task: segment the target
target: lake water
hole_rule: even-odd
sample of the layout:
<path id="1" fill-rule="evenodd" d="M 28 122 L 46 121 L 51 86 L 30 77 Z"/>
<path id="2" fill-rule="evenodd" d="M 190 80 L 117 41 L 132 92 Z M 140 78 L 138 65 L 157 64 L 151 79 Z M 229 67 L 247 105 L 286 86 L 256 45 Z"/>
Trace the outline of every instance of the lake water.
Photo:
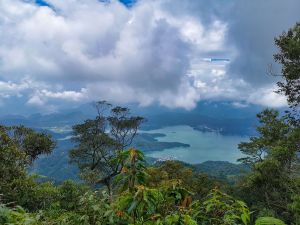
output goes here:
<path id="1" fill-rule="evenodd" d="M 199 163 L 210 160 L 215 161 L 222 161 L 237 162 L 235 161 L 243 155 L 240 152 L 237 147 L 240 142 L 249 140 L 247 137 L 235 136 L 225 136 L 217 133 L 211 132 L 203 132 L 195 130 L 189 126 L 172 126 L 160 129 L 148 131 L 147 133 L 162 133 L 166 135 L 165 137 L 161 137 L 155 138 L 159 141 L 174 142 L 179 142 L 188 144 L 191 146 L 186 148 L 182 147 L 178 147 L 170 149 L 166 149 L 162 151 L 156 151 L 148 153 L 147 152 L 147 156 L 164 159 L 172 158 L 177 160 L 184 161 L 190 163 Z"/>

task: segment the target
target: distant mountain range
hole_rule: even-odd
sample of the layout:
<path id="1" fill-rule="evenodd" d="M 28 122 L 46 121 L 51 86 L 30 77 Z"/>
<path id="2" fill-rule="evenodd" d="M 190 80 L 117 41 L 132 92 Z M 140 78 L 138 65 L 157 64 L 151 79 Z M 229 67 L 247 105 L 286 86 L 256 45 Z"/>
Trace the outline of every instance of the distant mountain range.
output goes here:
<path id="1" fill-rule="evenodd" d="M 254 105 L 242 107 L 237 107 L 231 102 L 213 102 L 205 101 L 198 104 L 196 108 L 190 111 L 179 109 L 170 109 L 158 106 L 144 107 L 139 107 L 136 105 L 128 105 L 133 114 L 144 116 L 148 121 L 142 125 L 142 129 L 148 130 L 155 129 L 167 126 L 182 125 L 188 125 L 198 130 L 205 131 L 215 131 L 225 135 L 229 134 L 238 135 L 255 135 L 256 114 L 262 110 L 262 107 Z M 18 125 L 20 124 L 38 129 L 43 128 L 70 126 L 82 122 L 86 119 L 95 117 L 95 110 L 90 103 L 74 108 L 57 113 L 47 114 L 33 114 L 28 116 L 16 115 L 4 115 L 0 116 L 0 123 L 6 125 Z"/>
<path id="2" fill-rule="evenodd" d="M 184 125 L 188 125 L 198 130 L 206 132 L 217 132 L 226 135 L 233 135 L 246 136 L 255 135 L 256 114 L 262 110 L 260 106 L 237 107 L 232 102 L 201 102 L 195 109 L 188 111 L 177 109 L 170 109 L 158 106 L 144 107 L 139 107 L 135 105 L 128 106 L 131 110 L 133 114 L 144 116 L 148 121 L 142 125 L 142 130 L 152 130 L 167 126 Z M 72 125 L 83 122 L 86 119 L 95 117 L 95 111 L 91 104 L 86 104 L 78 107 L 60 112 L 45 115 L 41 114 L 33 114 L 28 116 L 16 115 L 4 115 L 0 116 L 0 124 L 9 125 L 22 125 L 50 132 L 57 141 L 57 147 L 51 155 L 42 157 L 36 161 L 30 171 L 46 176 L 50 179 L 60 182 L 66 179 L 78 179 L 78 169 L 74 165 L 70 165 L 68 155 L 74 144 L 70 141 Z M 153 134 L 146 133 L 138 135 L 133 145 L 145 152 L 154 150 L 158 151 L 169 148 L 178 147 L 188 147 L 186 143 L 172 142 L 161 142 L 156 140 L 157 137 L 164 134 Z M 239 174 L 242 166 L 226 162 L 205 162 L 194 166 L 196 170 L 218 177 L 224 177 Z"/>
<path id="3" fill-rule="evenodd" d="M 73 148 L 74 144 L 68 139 L 65 140 L 59 140 L 57 143 L 57 147 L 52 154 L 44 156 L 35 161 L 34 165 L 30 169 L 30 173 L 36 173 L 44 177 L 57 183 L 60 183 L 67 179 L 80 180 L 78 175 L 79 171 L 76 165 L 69 163 L 69 151 Z M 237 176 L 241 175 L 250 169 L 244 165 L 240 164 L 236 164 L 224 161 L 207 161 L 202 163 L 192 165 L 184 162 L 181 162 L 186 166 L 191 167 L 194 171 L 208 174 L 210 176 L 223 180 L 231 181 Z M 154 139 L 155 135 L 152 137 L 148 135 L 139 135 L 135 142 L 137 147 L 143 149 L 144 152 L 155 150 L 161 150 L 167 148 L 169 148 L 186 145 L 181 143 L 165 142 L 159 142 Z M 158 161 L 153 158 L 146 157 L 149 164 L 160 164 L 164 161 Z"/>

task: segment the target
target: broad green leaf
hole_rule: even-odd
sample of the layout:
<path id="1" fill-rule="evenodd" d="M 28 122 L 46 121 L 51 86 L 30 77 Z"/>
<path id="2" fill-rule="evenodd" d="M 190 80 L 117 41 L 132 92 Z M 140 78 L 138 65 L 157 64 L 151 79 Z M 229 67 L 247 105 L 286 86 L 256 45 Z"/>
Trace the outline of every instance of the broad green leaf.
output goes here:
<path id="1" fill-rule="evenodd" d="M 282 221 L 278 219 L 271 217 L 260 217 L 262 218 L 258 218 L 255 223 L 255 225 L 284 225 L 286 224 Z"/>

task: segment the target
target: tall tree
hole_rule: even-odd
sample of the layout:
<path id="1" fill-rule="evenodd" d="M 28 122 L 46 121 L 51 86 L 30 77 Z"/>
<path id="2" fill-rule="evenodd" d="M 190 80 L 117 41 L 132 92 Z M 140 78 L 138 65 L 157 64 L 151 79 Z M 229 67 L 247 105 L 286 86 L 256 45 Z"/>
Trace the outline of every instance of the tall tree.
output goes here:
<path id="1" fill-rule="evenodd" d="M 296 180 L 299 175 L 297 171 L 298 163 L 298 155 L 300 151 L 300 129 L 289 126 L 284 118 L 280 118 L 278 112 L 273 110 L 266 110 L 257 115 L 261 124 L 257 129 L 259 136 L 251 138 L 249 142 L 244 142 L 239 145 L 239 149 L 247 156 L 239 160 L 252 165 L 252 171 L 243 181 L 241 186 L 244 193 L 244 197 L 248 197 L 248 202 L 252 205 L 252 209 L 256 209 L 260 210 L 265 209 L 273 211 L 277 215 L 290 222 L 295 218 L 289 207 L 289 203 L 292 202 L 292 198 L 294 194 L 299 192 L 299 186 L 296 181 Z"/>
<path id="2" fill-rule="evenodd" d="M 289 104 L 292 110 L 289 114 L 293 120 L 293 122 L 299 122 L 299 115 L 300 93 L 300 23 L 298 23 L 287 32 L 285 32 L 277 38 L 275 39 L 275 43 L 279 49 L 278 53 L 273 56 L 275 60 L 282 65 L 282 76 L 283 80 L 278 83 L 279 88 L 278 92 L 284 94 L 287 98 Z"/>
<path id="3" fill-rule="evenodd" d="M 103 184 L 107 187 L 109 195 L 112 198 L 113 191 L 112 184 L 114 177 L 120 174 L 124 165 L 124 161 L 120 154 L 131 145 L 133 140 L 137 133 L 139 127 L 144 120 L 142 117 L 136 116 L 131 116 L 129 108 L 115 107 L 105 101 L 101 101 L 94 104 L 97 114 L 95 119 L 85 121 L 84 123 L 73 126 L 74 140 L 77 144 L 75 148 L 71 150 L 70 154 L 71 162 L 76 163 L 79 167 L 85 179 L 96 185 Z"/>

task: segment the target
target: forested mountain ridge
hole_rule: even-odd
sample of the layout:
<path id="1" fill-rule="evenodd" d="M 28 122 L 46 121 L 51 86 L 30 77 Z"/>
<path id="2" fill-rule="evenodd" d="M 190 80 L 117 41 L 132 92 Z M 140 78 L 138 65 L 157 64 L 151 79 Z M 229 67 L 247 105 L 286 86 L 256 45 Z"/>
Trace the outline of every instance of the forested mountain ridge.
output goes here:
<path id="1" fill-rule="evenodd" d="M 51 154 L 42 157 L 36 160 L 30 169 L 30 173 L 36 173 L 40 175 L 45 176 L 49 179 L 55 182 L 60 183 L 67 179 L 71 179 L 78 180 L 78 169 L 75 165 L 69 164 L 69 151 L 75 146 L 71 139 L 71 133 L 67 134 L 65 133 L 61 135 L 57 133 L 51 132 L 52 136 L 56 139 L 56 147 Z M 244 166 L 232 163 L 220 161 L 209 161 L 199 164 L 194 164 L 192 165 L 197 171 L 206 173 L 212 176 L 218 177 L 220 179 L 227 179 L 225 178 L 232 175 L 236 176 L 240 174 L 245 169 Z M 135 139 L 133 144 L 136 148 L 140 149 L 145 153 L 153 151 L 160 151 L 164 149 L 176 147 L 188 147 L 188 145 L 183 143 L 177 142 L 163 142 L 155 140 L 154 138 L 163 134 L 154 134 L 142 133 L 137 135 Z M 146 157 L 147 163 L 151 165 L 155 163 L 158 159 Z M 163 161 L 167 159 L 162 159 Z"/>

